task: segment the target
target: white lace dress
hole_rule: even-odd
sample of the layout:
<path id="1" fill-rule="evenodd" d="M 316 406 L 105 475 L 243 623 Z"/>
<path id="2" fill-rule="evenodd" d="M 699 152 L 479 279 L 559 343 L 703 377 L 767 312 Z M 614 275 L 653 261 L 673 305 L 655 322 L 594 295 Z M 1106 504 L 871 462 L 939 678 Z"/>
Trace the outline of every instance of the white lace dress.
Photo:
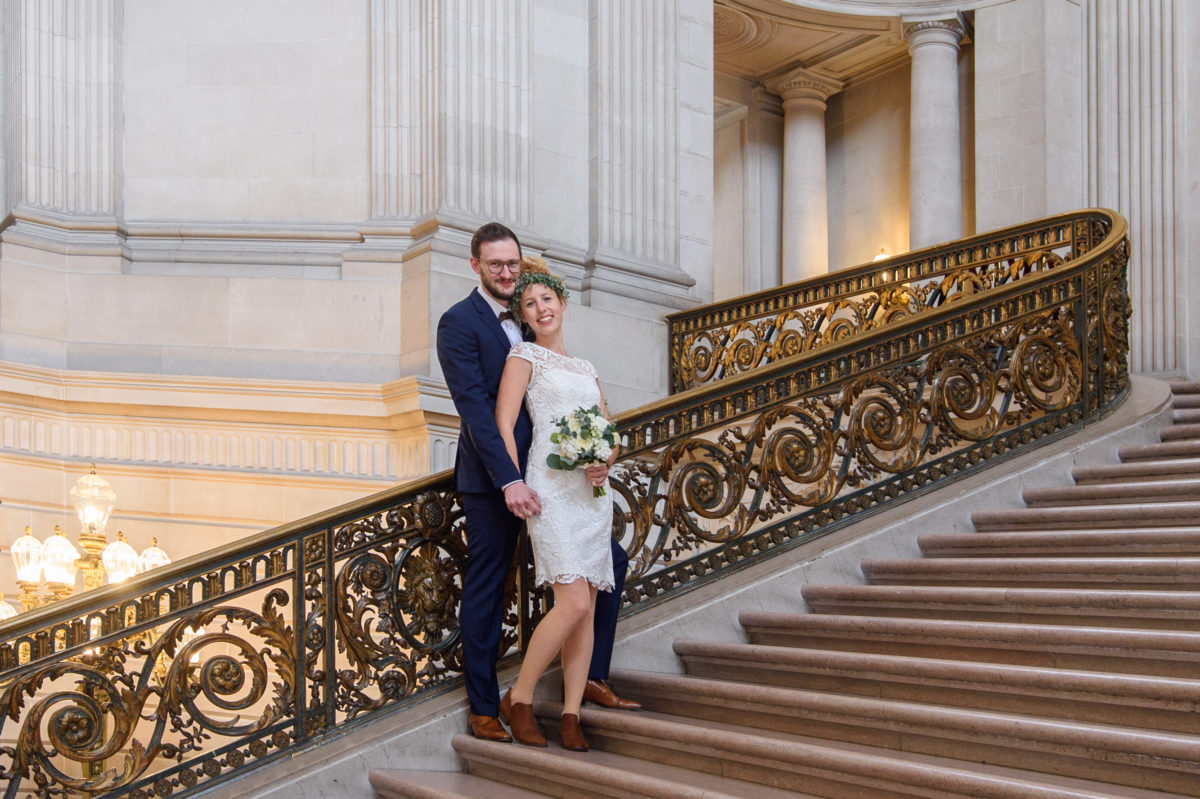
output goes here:
<path id="1" fill-rule="evenodd" d="M 612 532 L 613 513 L 611 492 L 596 498 L 582 466 L 571 472 L 550 469 L 545 462 L 553 447 L 549 437 L 557 428 L 557 420 L 578 409 L 600 404 L 601 398 L 595 369 L 589 361 L 559 354 L 530 342 L 520 342 L 510 350 L 509 357 L 520 357 L 533 364 L 525 402 L 534 424 L 525 483 L 538 494 L 542 508 L 541 513 L 528 519 L 528 528 L 533 548 L 537 585 L 571 581 L 582 578 L 600 590 L 612 590 L 614 579 L 610 539 Z"/>

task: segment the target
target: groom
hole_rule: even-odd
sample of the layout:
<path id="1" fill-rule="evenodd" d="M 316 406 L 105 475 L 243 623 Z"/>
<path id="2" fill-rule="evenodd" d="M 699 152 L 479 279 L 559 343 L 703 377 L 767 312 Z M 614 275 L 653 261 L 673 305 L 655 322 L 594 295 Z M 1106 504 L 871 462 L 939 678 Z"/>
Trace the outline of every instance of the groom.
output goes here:
<path id="1" fill-rule="evenodd" d="M 517 236 L 501 223 L 493 222 L 481 226 L 472 237 L 470 263 L 481 284 L 442 315 L 437 330 L 437 352 L 443 374 L 460 418 L 460 433 L 455 465 L 455 486 L 460 493 L 466 521 L 467 564 L 463 582 L 460 616 L 466 686 L 470 704 L 469 729 L 475 737 L 508 742 L 511 738 L 497 718 L 499 698 L 496 667 L 504 606 L 504 586 L 524 519 L 541 511 L 539 497 L 522 480 L 533 427 L 523 406 L 514 431 L 521 462 L 519 471 L 507 453 L 494 419 L 496 396 L 509 348 L 523 339 L 519 326 L 507 309 L 520 271 L 521 251 Z M 613 540 L 614 590 L 597 594 L 593 654 L 583 700 L 611 708 L 638 709 L 640 704 L 616 696 L 606 683 L 628 560 L 623 548 Z"/>

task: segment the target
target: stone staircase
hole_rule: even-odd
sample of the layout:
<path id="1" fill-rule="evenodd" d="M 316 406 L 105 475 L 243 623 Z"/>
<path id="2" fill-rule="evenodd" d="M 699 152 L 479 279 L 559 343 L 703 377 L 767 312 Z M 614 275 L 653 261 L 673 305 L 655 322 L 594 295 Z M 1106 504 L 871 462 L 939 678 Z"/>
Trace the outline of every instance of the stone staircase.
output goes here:
<path id="1" fill-rule="evenodd" d="M 613 674 L 619 691 L 646 704 L 643 713 L 584 708 L 581 717 L 593 751 L 580 753 L 489 743 L 458 734 L 450 741 L 470 773 L 374 771 L 370 780 L 381 797 L 705 797 L 1002 797 L 1011 799 L 1200 796 L 1200 383 L 1176 383 L 1174 424 L 1161 432 L 1161 443 L 1121 447 L 1119 465 L 1076 468 L 1072 486 L 1029 488 L 1022 508 L 973 513 L 976 533 L 919 536 L 922 558 L 863 560 L 864 585 L 806 585 L 806 613 L 741 612 L 745 644 L 676 639 L 672 646 L 687 675 L 626 671 Z M 559 708 L 540 702 L 536 709 L 552 742 Z"/>

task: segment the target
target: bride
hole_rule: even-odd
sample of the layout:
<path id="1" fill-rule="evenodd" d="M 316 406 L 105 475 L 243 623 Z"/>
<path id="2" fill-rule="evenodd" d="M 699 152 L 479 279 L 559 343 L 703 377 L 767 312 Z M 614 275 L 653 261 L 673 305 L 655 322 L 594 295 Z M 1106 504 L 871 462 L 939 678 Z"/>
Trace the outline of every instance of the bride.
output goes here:
<path id="1" fill-rule="evenodd" d="M 528 519 L 538 585 L 552 585 L 555 604 L 534 630 L 515 685 L 501 699 L 500 712 L 520 744 L 546 746 L 531 709 L 534 689 L 541 675 L 561 649 L 564 697 L 560 733 L 564 748 L 580 751 L 589 749 L 577 719 L 591 658 L 596 591 L 613 589 L 614 577 L 610 542 L 613 514 L 611 496 L 594 496 L 593 487 L 605 486 L 609 467 L 617 456 L 615 448 L 607 464 L 590 466 L 584 471 L 552 470 L 546 465 L 557 420 L 579 409 L 598 405 L 609 416 L 592 363 L 566 354 L 561 328 L 567 293 L 560 279 L 550 274 L 541 259 L 525 258 L 510 307 L 515 317 L 529 326 L 536 340 L 518 343 L 510 350 L 499 388 L 495 414 L 498 427 L 513 463 L 519 463 L 513 430 L 523 400 L 534 422 L 525 483 L 541 498 L 542 512 Z"/>

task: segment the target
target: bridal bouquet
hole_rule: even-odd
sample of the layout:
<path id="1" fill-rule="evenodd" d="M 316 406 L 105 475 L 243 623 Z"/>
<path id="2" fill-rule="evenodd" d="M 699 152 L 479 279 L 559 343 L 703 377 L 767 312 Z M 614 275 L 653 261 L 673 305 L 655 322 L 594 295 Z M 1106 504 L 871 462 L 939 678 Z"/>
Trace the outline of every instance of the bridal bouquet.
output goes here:
<path id="1" fill-rule="evenodd" d="M 556 450 L 547 456 L 547 465 L 552 469 L 570 471 L 581 465 L 604 464 L 611 455 L 617 443 L 616 430 L 595 404 L 590 408 L 580 408 L 558 420 L 556 431 L 551 434 L 550 439 Z M 593 486 L 593 495 L 597 497 L 605 495 L 606 491 L 603 487 Z"/>

